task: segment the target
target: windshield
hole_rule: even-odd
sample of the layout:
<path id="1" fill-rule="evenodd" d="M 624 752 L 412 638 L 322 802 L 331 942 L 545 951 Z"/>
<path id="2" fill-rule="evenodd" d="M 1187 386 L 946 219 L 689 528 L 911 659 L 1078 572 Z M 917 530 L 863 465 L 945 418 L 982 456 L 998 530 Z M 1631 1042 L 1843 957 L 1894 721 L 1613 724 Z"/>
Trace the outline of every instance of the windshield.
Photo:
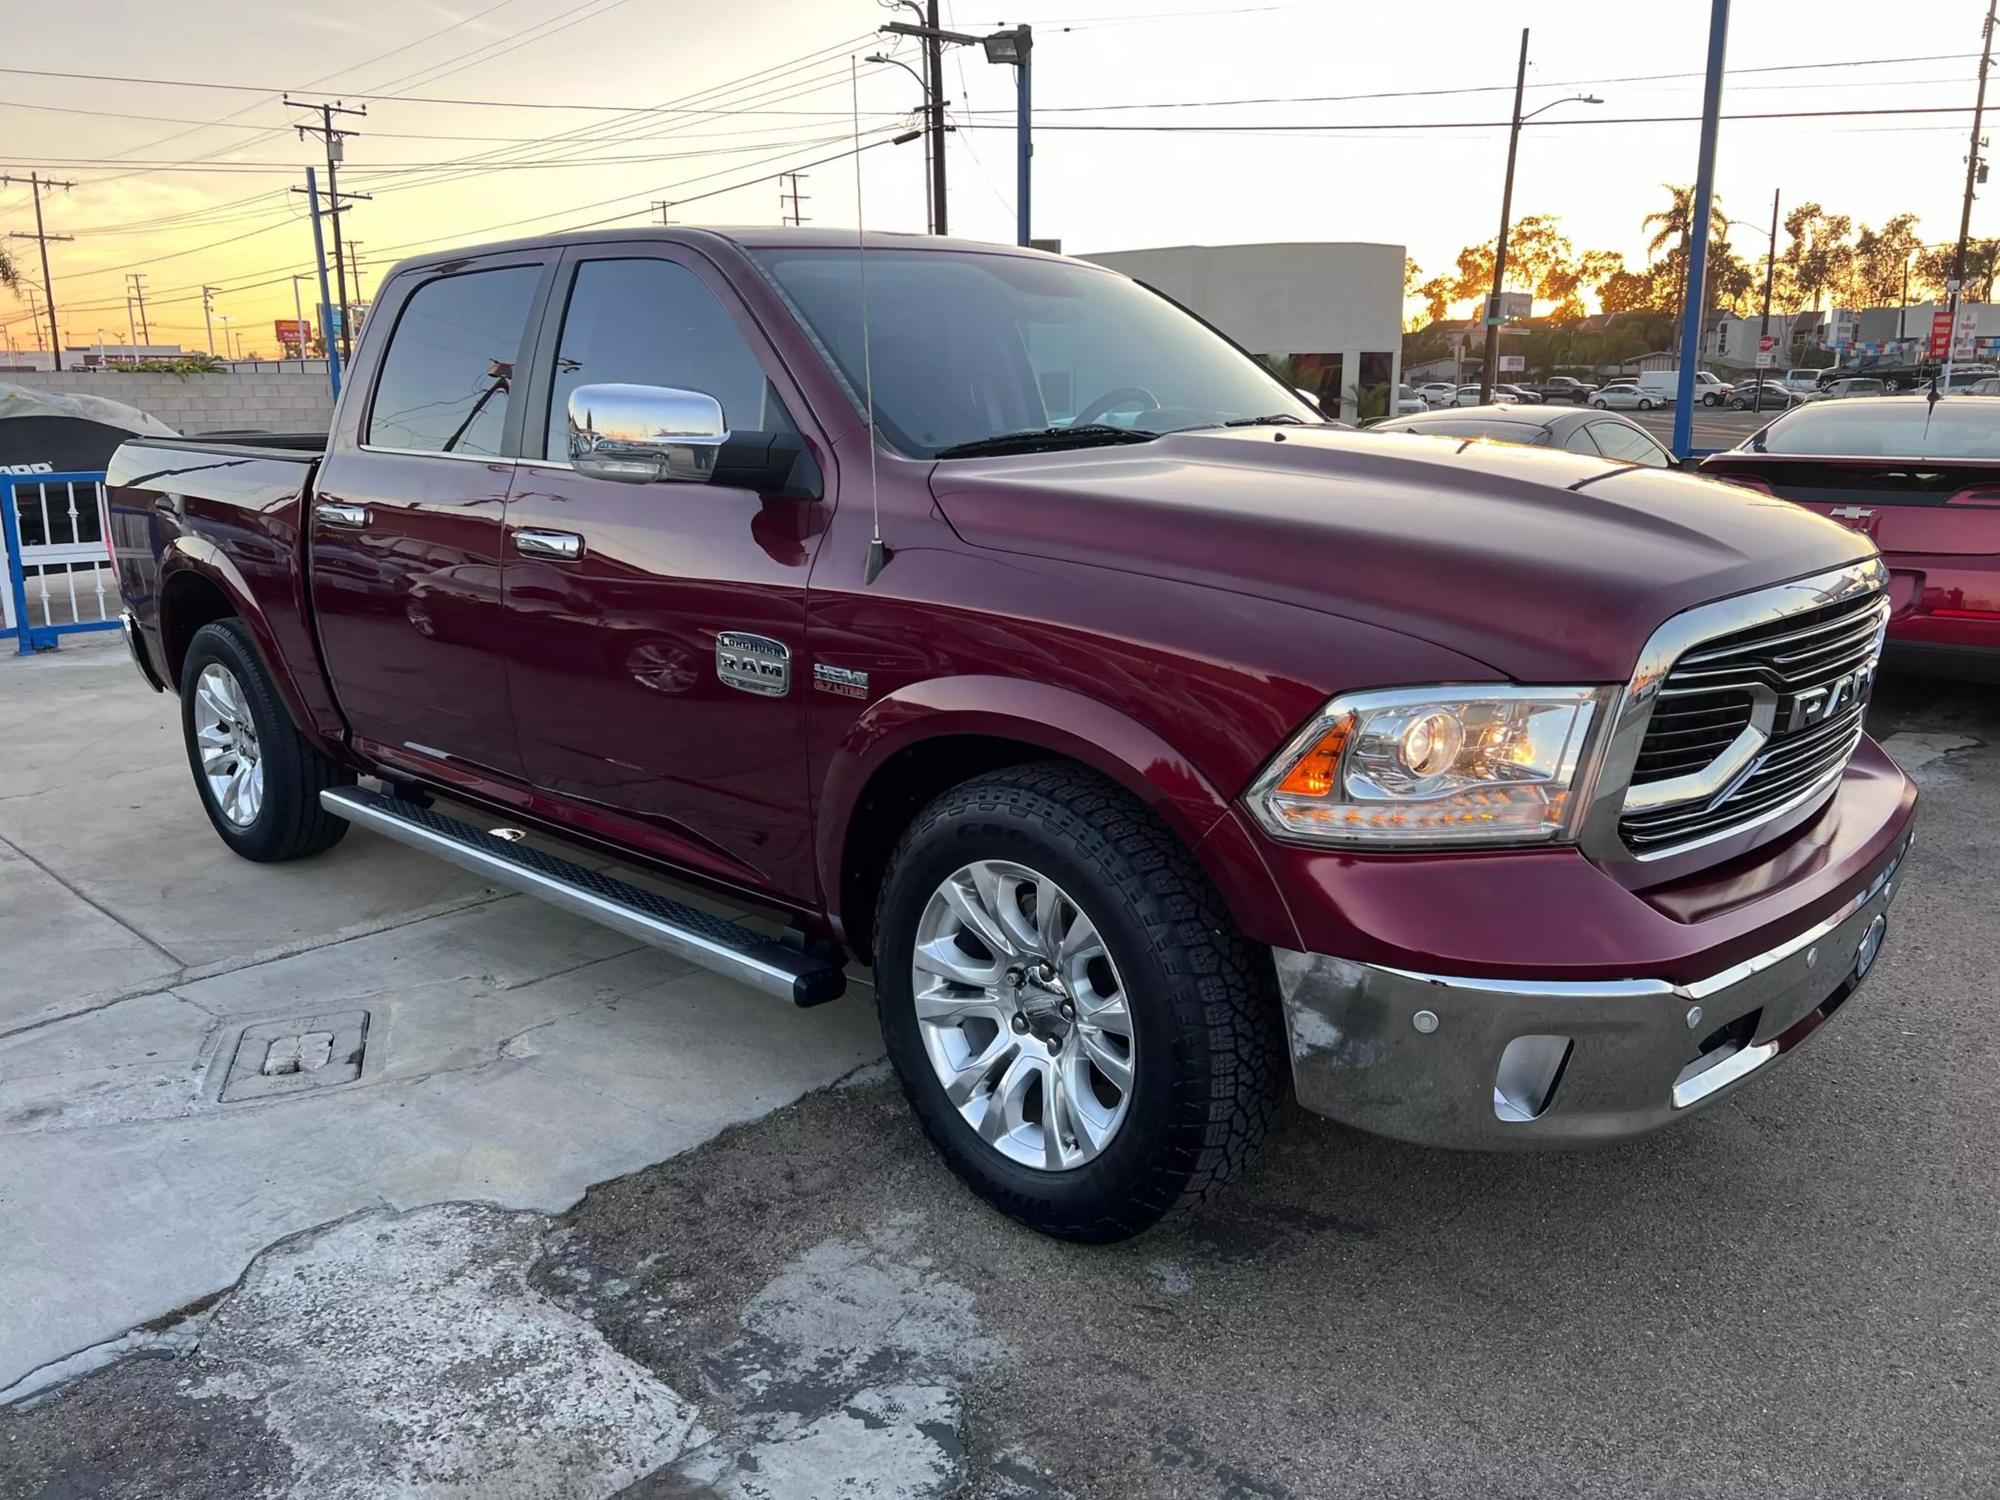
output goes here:
<path id="1" fill-rule="evenodd" d="M 899 450 L 922 458 L 1008 435 L 1088 428 L 1108 440 L 1258 418 L 1317 423 L 1324 419 L 1265 369 L 1173 303 L 1119 275 L 1066 261 L 998 254 L 872 248 L 867 255 L 870 349 L 877 428 Z M 782 248 L 752 252 L 832 358 L 857 400 L 863 385 L 858 255 L 855 250 Z"/>
<path id="2" fill-rule="evenodd" d="M 1743 445 L 1750 450 L 1778 455 L 1865 457 L 2000 459 L 2000 413 L 1984 398 L 1973 397 L 1932 401 L 1918 397 L 1834 406 L 1811 404 L 1792 409 Z"/>

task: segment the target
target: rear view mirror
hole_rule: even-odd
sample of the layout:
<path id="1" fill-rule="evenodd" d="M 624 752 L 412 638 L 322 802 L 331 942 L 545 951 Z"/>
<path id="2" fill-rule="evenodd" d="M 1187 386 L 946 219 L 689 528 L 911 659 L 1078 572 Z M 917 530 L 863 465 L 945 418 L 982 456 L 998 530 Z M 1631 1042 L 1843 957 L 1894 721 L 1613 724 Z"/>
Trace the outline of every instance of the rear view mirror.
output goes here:
<path id="1" fill-rule="evenodd" d="M 709 394 L 683 389 L 631 384 L 592 384 L 577 387 L 569 397 L 567 408 L 569 461 L 578 473 L 594 478 L 631 483 L 670 481 L 707 482 L 713 477 L 718 453 L 729 438 L 721 405 Z"/>

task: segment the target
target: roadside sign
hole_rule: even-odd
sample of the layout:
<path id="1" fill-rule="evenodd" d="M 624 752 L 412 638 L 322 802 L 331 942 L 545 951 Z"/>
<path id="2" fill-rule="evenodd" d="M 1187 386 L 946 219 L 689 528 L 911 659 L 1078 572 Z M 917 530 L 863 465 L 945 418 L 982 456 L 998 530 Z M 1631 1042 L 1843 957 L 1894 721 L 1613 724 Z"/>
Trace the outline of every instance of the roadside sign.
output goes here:
<path id="1" fill-rule="evenodd" d="M 288 319 L 276 319 L 273 324 L 278 343 L 296 345 L 302 348 L 312 337 L 311 324 L 309 320 Z"/>
<path id="2" fill-rule="evenodd" d="M 1949 308 L 1934 311 L 1929 340 L 1928 354 L 1932 361 L 1941 361 L 1946 357 L 1951 345 L 1952 315 Z"/>
<path id="3" fill-rule="evenodd" d="M 1497 363 L 1497 370 L 1502 373 L 1518 373 L 1525 371 L 1525 357 L 1521 355 L 1503 355 L 1498 356 Z"/>
<path id="4" fill-rule="evenodd" d="M 1775 338 L 1768 334 L 1764 334 L 1759 337 L 1758 348 L 1760 353 L 1768 353 L 1774 350 L 1776 342 Z"/>
<path id="5" fill-rule="evenodd" d="M 1532 294 L 1527 292 L 1501 292 L 1497 297 L 1491 296 L 1487 297 L 1484 321 L 1486 326 L 1500 326 L 1510 319 L 1529 317 L 1532 312 Z"/>
<path id="6" fill-rule="evenodd" d="M 1758 353 L 1756 357 L 1756 366 L 1761 369 L 1775 367 L 1777 363 L 1777 357 L 1774 351 L 1764 350 Z"/>

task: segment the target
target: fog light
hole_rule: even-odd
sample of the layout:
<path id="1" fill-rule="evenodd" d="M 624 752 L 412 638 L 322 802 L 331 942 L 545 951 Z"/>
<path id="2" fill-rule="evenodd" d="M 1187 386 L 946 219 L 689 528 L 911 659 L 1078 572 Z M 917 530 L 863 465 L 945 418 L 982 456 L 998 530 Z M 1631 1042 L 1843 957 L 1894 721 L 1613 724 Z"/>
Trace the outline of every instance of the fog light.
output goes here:
<path id="1" fill-rule="evenodd" d="M 1548 1107 L 1573 1047 L 1570 1039 L 1562 1036 L 1534 1034 L 1514 1038 L 1505 1049 L 1494 1078 L 1493 1099 L 1496 1116 L 1502 1120 L 1517 1123 L 1535 1119 Z"/>

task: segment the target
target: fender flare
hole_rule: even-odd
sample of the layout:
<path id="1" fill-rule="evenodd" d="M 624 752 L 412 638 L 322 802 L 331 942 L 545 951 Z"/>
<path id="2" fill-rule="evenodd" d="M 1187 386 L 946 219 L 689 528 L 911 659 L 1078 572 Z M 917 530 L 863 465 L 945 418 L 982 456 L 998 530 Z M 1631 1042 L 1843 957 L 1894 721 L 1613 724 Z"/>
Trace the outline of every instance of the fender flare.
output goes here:
<path id="1" fill-rule="evenodd" d="M 1230 817 L 1230 799 L 1168 741 L 1124 712 L 1074 690 L 1028 680 L 989 675 L 964 675 L 912 683 L 873 702 L 844 735 L 824 773 L 815 832 L 815 864 L 837 930 L 850 931 L 842 905 L 844 859 L 863 794 L 876 773 L 894 756 L 925 741 L 963 735 L 1006 739 L 1031 745 L 1099 771 L 1134 794 L 1170 828 L 1202 866 L 1242 924 L 1247 903 L 1284 908 L 1262 859 L 1236 857 L 1240 838 Z M 1235 837 L 1211 841 L 1218 828 Z"/>
<path id="2" fill-rule="evenodd" d="M 190 575 L 197 576 L 221 591 L 251 633 L 265 667 L 296 726 L 308 726 L 315 723 L 265 613 L 236 564 L 213 542 L 200 536 L 184 534 L 170 540 L 161 552 L 156 590 L 162 666 L 168 664 L 168 604 L 175 591 L 175 579 Z M 179 684 L 177 679 L 169 685 L 178 694 Z"/>

